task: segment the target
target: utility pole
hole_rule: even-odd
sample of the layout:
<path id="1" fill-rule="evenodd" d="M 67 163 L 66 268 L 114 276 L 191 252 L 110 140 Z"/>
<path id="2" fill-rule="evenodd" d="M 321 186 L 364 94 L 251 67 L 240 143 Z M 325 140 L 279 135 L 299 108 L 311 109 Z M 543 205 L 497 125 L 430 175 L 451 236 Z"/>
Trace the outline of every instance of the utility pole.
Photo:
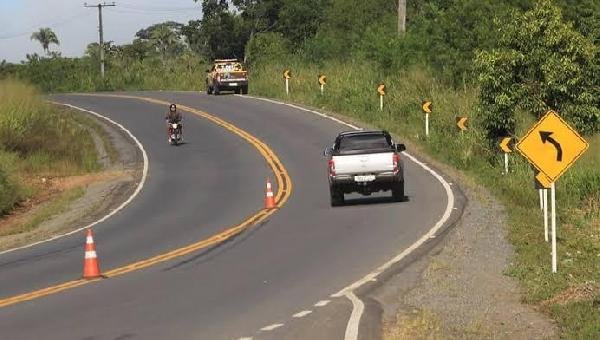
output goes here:
<path id="1" fill-rule="evenodd" d="M 406 29 L 406 0 L 398 0 L 398 11 L 397 9 L 398 15 L 398 34 L 399 36 L 405 33 Z"/>
<path id="2" fill-rule="evenodd" d="M 109 4 L 105 3 L 100 3 L 96 5 L 89 5 L 86 3 L 84 3 L 84 7 L 93 8 L 98 8 L 99 31 L 99 38 L 100 60 L 100 66 L 101 76 L 103 79 L 105 75 L 104 60 L 104 46 L 103 31 L 102 8 L 105 7 L 112 7 L 117 5 L 113 2 Z"/>

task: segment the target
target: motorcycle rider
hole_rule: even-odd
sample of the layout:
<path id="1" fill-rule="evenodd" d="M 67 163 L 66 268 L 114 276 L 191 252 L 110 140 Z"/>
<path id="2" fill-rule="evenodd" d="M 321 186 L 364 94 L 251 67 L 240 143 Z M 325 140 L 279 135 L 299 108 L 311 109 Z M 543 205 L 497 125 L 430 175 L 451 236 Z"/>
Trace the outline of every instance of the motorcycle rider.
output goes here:
<path id="1" fill-rule="evenodd" d="M 170 124 L 178 123 L 179 125 L 179 131 L 182 136 L 182 125 L 181 123 L 182 119 L 182 115 L 177 110 L 176 104 L 171 104 L 165 118 L 166 123 L 168 140 L 170 141 L 170 137 L 169 132 L 170 128 Z"/>

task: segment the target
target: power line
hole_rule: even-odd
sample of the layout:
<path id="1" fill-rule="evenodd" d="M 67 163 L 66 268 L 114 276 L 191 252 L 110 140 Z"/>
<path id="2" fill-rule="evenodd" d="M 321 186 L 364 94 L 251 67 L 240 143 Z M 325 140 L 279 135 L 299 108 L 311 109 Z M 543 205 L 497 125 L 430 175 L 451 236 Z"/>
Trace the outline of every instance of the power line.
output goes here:
<path id="1" fill-rule="evenodd" d="M 110 11 L 115 13 L 130 14 L 145 15 L 170 14 L 174 15 L 175 14 L 189 14 L 191 10 L 187 9 L 175 9 L 169 10 L 151 11 L 140 9 L 134 9 L 124 8 L 122 9 L 111 9 Z"/>
<path id="2" fill-rule="evenodd" d="M 201 9 L 201 5 L 187 6 L 176 7 L 170 6 L 148 6 L 146 1 L 143 6 L 140 6 L 136 3 L 132 3 L 125 1 L 120 1 L 119 3 L 119 7 L 127 8 L 131 9 L 154 10 L 162 11 L 163 10 L 188 10 Z"/>
<path id="3" fill-rule="evenodd" d="M 121 4 L 119 6 L 126 9 L 134 10 L 138 10 L 146 12 L 173 12 L 182 11 L 199 10 L 202 8 L 198 7 L 141 7 L 129 5 L 125 5 Z"/>

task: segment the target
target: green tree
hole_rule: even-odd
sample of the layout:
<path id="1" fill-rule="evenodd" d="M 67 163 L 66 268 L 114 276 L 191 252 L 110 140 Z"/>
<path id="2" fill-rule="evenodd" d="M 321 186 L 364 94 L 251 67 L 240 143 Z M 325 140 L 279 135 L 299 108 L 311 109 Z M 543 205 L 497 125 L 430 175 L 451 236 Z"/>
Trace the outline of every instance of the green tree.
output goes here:
<path id="1" fill-rule="evenodd" d="M 150 38 L 150 43 L 154 46 L 164 62 L 164 60 L 168 52 L 176 45 L 177 41 L 177 37 L 173 31 L 169 27 L 165 26 L 160 26 L 152 31 Z"/>
<path id="2" fill-rule="evenodd" d="M 307 54 L 314 60 L 321 60 L 331 58 L 349 58 L 356 49 L 356 46 L 361 42 L 368 27 L 381 23 L 381 19 L 397 13 L 397 9 L 395 1 L 382 0 L 372 0 L 368 1 L 356 0 L 328 0 L 323 5 L 323 14 L 322 21 L 314 37 L 307 42 Z"/>
<path id="3" fill-rule="evenodd" d="M 36 32 L 31 35 L 31 40 L 37 40 L 42 46 L 46 54 L 49 55 L 49 48 L 51 44 L 60 45 L 59 41 L 55 33 L 49 28 L 41 28 Z"/>
<path id="4" fill-rule="evenodd" d="M 99 47 L 99 43 L 93 42 L 86 46 L 84 54 L 89 57 L 95 60 L 100 60 L 99 50 L 100 51 Z M 108 41 L 103 44 L 104 49 L 104 53 L 108 58 L 113 57 L 119 52 L 120 48 L 119 46 L 115 45 L 114 41 Z"/>
<path id="5" fill-rule="evenodd" d="M 303 1 L 291 0 L 284 0 L 282 4 L 278 17 L 277 29 L 287 40 L 291 42 L 293 48 L 297 49 L 301 47 L 305 41 L 315 35 L 323 19 L 326 7 L 330 0 L 307 0 Z"/>
<path id="6" fill-rule="evenodd" d="M 563 13 L 566 20 L 573 22 L 575 28 L 584 35 L 594 41 L 596 45 L 600 44 L 600 1 L 596 0 L 557 0 L 563 10 Z"/>
<path id="7" fill-rule="evenodd" d="M 556 110 L 564 117 L 574 123 L 579 130 L 585 133 L 592 133 L 599 130 L 600 112 L 600 85 L 598 69 L 599 48 L 590 40 L 575 30 L 572 24 L 563 21 L 560 8 L 554 6 L 550 0 L 539 0 L 533 9 L 523 13 L 515 11 L 511 20 L 502 26 L 498 48 L 479 52 L 475 61 L 479 72 L 478 79 L 481 85 L 481 105 L 486 115 L 485 123 L 489 137 L 493 138 L 514 132 L 516 123 L 515 114 L 519 112 L 530 112 L 538 115 L 549 109 Z"/>
<path id="8" fill-rule="evenodd" d="M 183 34 L 187 37 L 192 49 L 200 53 L 208 59 L 219 58 L 242 58 L 244 55 L 244 49 L 249 38 L 249 32 L 244 25 L 243 21 L 240 14 L 230 11 L 228 1 L 224 0 L 202 0 L 203 17 L 201 21 L 190 21 L 189 24 L 182 29 Z"/>
<path id="9" fill-rule="evenodd" d="M 181 36 L 181 32 L 184 25 L 180 23 L 172 21 L 168 21 L 166 22 L 152 25 L 146 28 L 141 29 L 135 33 L 137 38 L 145 40 L 150 40 L 152 35 L 154 31 L 166 27 L 172 30 L 175 35 L 179 38 Z"/>
<path id="10" fill-rule="evenodd" d="M 142 61 L 153 53 L 153 48 L 150 42 L 142 39 L 134 39 L 132 43 L 121 46 L 123 57 L 138 61 Z"/>

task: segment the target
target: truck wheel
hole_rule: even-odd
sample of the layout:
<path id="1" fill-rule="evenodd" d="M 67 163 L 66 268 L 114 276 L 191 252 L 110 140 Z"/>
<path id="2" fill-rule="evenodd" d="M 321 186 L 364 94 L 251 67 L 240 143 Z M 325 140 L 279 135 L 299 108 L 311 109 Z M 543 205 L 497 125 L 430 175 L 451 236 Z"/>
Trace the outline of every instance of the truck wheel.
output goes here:
<path id="1" fill-rule="evenodd" d="M 330 187 L 330 195 L 331 205 L 332 207 L 341 206 L 344 204 L 344 193 L 334 188 Z"/>
<path id="2" fill-rule="evenodd" d="M 211 95 L 213 92 L 213 90 L 211 86 L 207 85 L 206 89 L 206 93 L 209 95 Z"/>
<path id="3" fill-rule="evenodd" d="M 246 85 L 247 86 L 242 86 L 241 89 L 241 94 L 245 94 L 244 95 L 248 94 L 248 86 Z"/>
<path id="4" fill-rule="evenodd" d="M 392 196 L 394 200 L 394 201 L 399 202 L 403 201 L 405 199 L 404 194 L 404 181 L 401 181 L 392 185 Z"/>
<path id="5" fill-rule="evenodd" d="M 241 87 L 237 87 L 234 91 L 235 94 L 241 94 Z"/>

